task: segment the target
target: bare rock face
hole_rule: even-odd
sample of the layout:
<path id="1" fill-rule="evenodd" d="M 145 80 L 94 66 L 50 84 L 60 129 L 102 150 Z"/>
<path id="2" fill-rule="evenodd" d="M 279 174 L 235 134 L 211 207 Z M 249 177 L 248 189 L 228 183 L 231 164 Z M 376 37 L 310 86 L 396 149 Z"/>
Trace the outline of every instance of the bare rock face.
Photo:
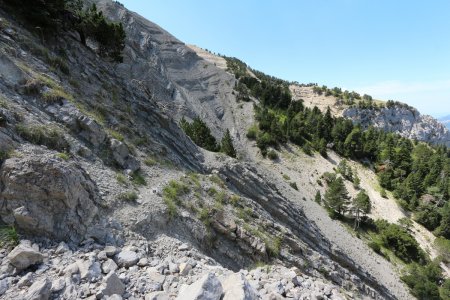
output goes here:
<path id="1" fill-rule="evenodd" d="M 350 119 L 355 123 L 360 124 L 365 128 L 372 126 L 390 132 L 394 132 L 404 137 L 421 141 L 450 146 L 450 131 L 440 122 L 428 115 L 421 115 L 415 108 L 399 105 L 393 105 L 395 106 L 378 109 L 363 109 L 354 107 L 347 109 L 343 112 L 343 116 Z"/>
<path id="2" fill-rule="evenodd" d="M 96 215 L 98 210 L 96 205 L 97 199 L 96 187 L 87 174 L 75 164 L 57 160 L 48 155 L 27 155 L 6 160 L 0 168 L 0 216 L 3 222 L 13 225 L 19 229 L 32 234 L 42 235 L 67 240 L 79 241 L 83 236 Z"/>

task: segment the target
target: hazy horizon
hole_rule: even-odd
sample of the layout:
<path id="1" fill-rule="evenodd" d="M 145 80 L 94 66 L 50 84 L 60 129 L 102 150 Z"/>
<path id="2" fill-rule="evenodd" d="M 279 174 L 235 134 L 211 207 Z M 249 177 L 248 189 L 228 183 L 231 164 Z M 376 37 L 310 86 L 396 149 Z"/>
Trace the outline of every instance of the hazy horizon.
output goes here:
<path id="1" fill-rule="evenodd" d="M 164 1 L 122 0 L 125 6 L 161 26 L 182 41 L 219 53 L 239 58 L 253 68 L 284 79 L 304 83 L 313 82 L 331 87 L 335 86 L 371 95 L 376 99 L 401 101 L 418 108 L 420 112 L 438 117 L 450 114 L 450 39 L 446 39 L 450 26 L 450 18 L 446 15 L 450 8 L 450 1 L 435 1 L 432 5 L 419 1 L 388 1 L 366 2 L 354 0 L 343 0 L 324 3 L 288 0 L 282 3 L 273 1 L 259 2 L 255 0 L 218 2 L 199 0 L 192 3 L 178 0 Z"/>

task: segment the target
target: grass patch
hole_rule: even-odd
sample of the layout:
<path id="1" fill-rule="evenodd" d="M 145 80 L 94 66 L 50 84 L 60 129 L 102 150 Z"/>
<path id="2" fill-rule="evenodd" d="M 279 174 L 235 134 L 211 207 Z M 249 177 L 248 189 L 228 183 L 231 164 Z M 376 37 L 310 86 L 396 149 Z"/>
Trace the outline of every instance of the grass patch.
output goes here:
<path id="1" fill-rule="evenodd" d="M 287 174 L 283 174 L 282 176 L 284 180 L 285 179 L 287 181 L 289 181 L 291 179 Z"/>
<path id="2" fill-rule="evenodd" d="M 64 137 L 62 131 L 58 128 L 51 125 L 28 125 L 20 123 L 16 125 L 16 130 L 19 135 L 23 138 L 34 144 L 47 146 L 50 149 L 60 151 L 64 150 L 69 149 L 69 145 Z"/>
<path id="3" fill-rule="evenodd" d="M 8 104 L 6 99 L 1 95 L 0 96 L 0 108 L 8 108 Z"/>
<path id="4" fill-rule="evenodd" d="M 153 158 L 149 156 L 150 157 L 148 157 L 144 160 L 144 164 L 148 166 L 153 166 L 157 164 L 157 161 Z"/>
<path id="5" fill-rule="evenodd" d="M 52 88 L 42 93 L 42 98 L 46 103 L 51 104 L 58 102 L 64 99 L 68 100 L 73 101 L 73 97 L 61 88 Z"/>
<path id="6" fill-rule="evenodd" d="M 60 152 L 62 153 L 58 153 L 57 156 L 62 159 L 67 161 L 67 160 L 71 159 L 70 158 L 69 154 L 65 152 Z"/>
<path id="7" fill-rule="evenodd" d="M 0 226 L 0 248 L 11 248 L 17 245 L 19 241 L 19 238 L 17 233 L 14 227 L 4 226 Z"/>
<path id="8" fill-rule="evenodd" d="M 138 198 L 138 196 L 136 192 L 134 191 L 129 191 L 127 192 L 121 193 L 118 197 L 119 199 L 124 201 L 133 202 L 137 200 Z"/>
<path id="9" fill-rule="evenodd" d="M 179 197 L 188 193 L 190 188 L 183 183 L 180 183 L 174 180 L 171 180 L 163 189 L 163 200 L 167 206 L 169 215 L 170 217 L 174 217 L 176 215 L 177 209 L 177 205 L 181 204 Z"/>
<path id="10" fill-rule="evenodd" d="M 241 199 L 238 195 L 233 194 L 230 198 L 230 202 L 233 206 L 237 206 Z"/>
<path id="11" fill-rule="evenodd" d="M 119 172 L 116 176 L 116 178 L 117 182 L 123 185 L 127 185 L 128 181 L 125 175 L 124 175 L 120 173 Z"/>
<path id="12" fill-rule="evenodd" d="M 123 136 L 120 132 L 110 129 L 108 131 L 109 133 L 113 138 L 122 142 L 124 141 L 124 137 Z"/>
<path id="13" fill-rule="evenodd" d="M 214 174 L 210 176 L 210 181 L 216 184 L 222 188 L 225 188 L 225 184 L 221 178 L 216 174 Z"/>

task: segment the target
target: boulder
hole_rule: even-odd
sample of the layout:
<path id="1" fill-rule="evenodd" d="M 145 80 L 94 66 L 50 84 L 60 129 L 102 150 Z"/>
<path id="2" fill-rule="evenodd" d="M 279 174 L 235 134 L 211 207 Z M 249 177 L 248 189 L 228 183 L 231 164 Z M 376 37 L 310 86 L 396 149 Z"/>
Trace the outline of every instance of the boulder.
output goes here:
<path id="1" fill-rule="evenodd" d="M 99 279 L 101 276 L 101 270 L 100 263 L 92 260 L 88 260 L 84 261 L 83 260 L 79 260 L 75 263 L 77 263 L 80 273 L 80 278 L 82 279 L 86 279 L 90 281 L 94 281 Z"/>
<path id="2" fill-rule="evenodd" d="M 26 233 L 38 236 L 47 236 L 62 240 L 80 241 L 97 214 L 98 210 L 96 204 L 99 200 L 98 192 L 96 186 L 83 169 L 76 164 L 56 159 L 50 151 L 40 150 L 39 155 L 31 155 L 27 154 L 5 160 L 0 169 L 0 218 L 5 222 L 15 226 Z"/>
<path id="3" fill-rule="evenodd" d="M 223 281 L 222 279 L 222 284 L 224 292 L 223 300 L 254 300 L 259 299 L 256 292 L 246 279 L 242 273 L 234 273 L 227 276 Z"/>
<path id="4" fill-rule="evenodd" d="M 134 171 L 138 170 L 140 168 L 140 164 L 138 160 L 133 156 L 129 153 L 128 147 L 122 142 L 113 138 L 112 137 L 110 146 L 113 156 L 115 160 L 122 168 L 127 169 L 133 172 Z"/>
<path id="5" fill-rule="evenodd" d="M 179 300 L 217 300 L 221 299 L 223 291 L 222 285 L 217 277 L 212 273 L 208 273 L 201 278 L 195 282 L 188 286 L 183 286 L 180 291 L 176 299 Z"/>
<path id="6" fill-rule="evenodd" d="M 108 257 L 112 257 L 118 253 L 120 251 L 116 248 L 118 247 L 107 245 L 109 246 L 105 246 L 104 250 L 103 250 L 106 254 Z"/>
<path id="7" fill-rule="evenodd" d="M 43 262 L 43 255 L 38 251 L 31 247 L 24 244 L 21 244 L 16 247 L 9 253 L 7 257 L 11 265 L 15 267 L 20 270 L 23 270 L 27 268 L 32 265 L 38 264 Z"/>
<path id="8" fill-rule="evenodd" d="M 28 291 L 27 295 L 25 297 L 26 300 L 45 300 L 49 299 L 51 293 L 51 289 L 52 285 L 50 280 L 48 278 L 44 278 L 40 280 L 39 280 L 32 284 Z"/>
<path id="9" fill-rule="evenodd" d="M 136 264 L 139 260 L 139 258 L 136 253 L 137 252 L 126 250 L 124 250 L 122 251 L 116 255 L 115 260 L 119 267 L 130 267 L 136 265 Z"/>
<path id="10" fill-rule="evenodd" d="M 168 294 L 166 292 L 160 291 L 155 291 L 157 292 L 152 292 L 148 294 L 145 296 L 145 300 L 168 300 L 170 299 Z"/>
<path id="11" fill-rule="evenodd" d="M 125 291 L 125 286 L 116 273 L 112 272 L 105 277 L 105 284 L 103 289 L 102 290 L 102 294 L 106 296 L 110 296 L 116 294 L 122 296 L 122 295 Z"/>
<path id="12" fill-rule="evenodd" d="M 106 274 L 107 274 L 111 272 L 116 271 L 118 268 L 117 264 L 111 259 L 107 259 L 106 261 L 102 263 L 102 272 Z"/>

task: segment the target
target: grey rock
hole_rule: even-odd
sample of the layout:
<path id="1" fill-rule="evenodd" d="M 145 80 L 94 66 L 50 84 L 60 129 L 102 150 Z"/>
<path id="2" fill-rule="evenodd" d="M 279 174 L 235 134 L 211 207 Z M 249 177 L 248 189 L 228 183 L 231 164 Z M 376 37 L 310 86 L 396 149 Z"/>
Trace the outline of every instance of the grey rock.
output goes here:
<path id="1" fill-rule="evenodd" d="M 190 285 L 182 287 L 176 299 L 179 300 L 217 300 L 221 299 L 223 293 L 223 289 L 221 284 L 217 277 L 212 273 L 208 273 L 198 280 Z"/>
<path id="2" fill-rule="evenodd" d="M 0 169 L 0 181 L 3 187 L 1 197 L 4 202 L 0 207 L 0 217 L 4 219 L 15 214 L 19 218 L 15 220 L 17 227 L 27 233 L 39 236 L 48 236 L 63 240 L 79 241 L 93 220 L 97 213 L 96 201 L 98 201 L 98 194 L 95 185 L 84 171 L 77 165 L 54 159 L 50 153 L 44 151 L 42 155 L 26 155 L 9 159 L 4 162 Z"/>
<path id="3" fill-rule="evenodd" d="M 103 251 L 107 254 L 106 255 L 109 257 L 113 257 L 115 255 L 119 252 L 119 249 L 117 247 L 108 245 L 107 247 L 106 245 Z"/>
<path id="4" fill-rule="evenodd" d="M 64 270 L 64 274 L 69 275 L 69 276 L 73 274 L 75 274 L 79 272 L 79 267 L 77 263 L 75 263 L 77 262 L 73 263 L 67 266 Z"/>
<path id="5" fill-rule="evenodd" d="M 156 291 L 158 292 L 152 292 L 148 294 L 145 296 L 145 300 L 168 300 L 170 299 L 168 294 L 166 292 L 160 291 Z"/>
<path id="6" fill-rule="evenodd" d="M 22 244 L 17 246 L 8 254 L 7 259 L 9 260 L 10 264 L 17 268 L 17 269 L 22 270 L 27 268 L 32 265 L 38 264 L 43 262 L 43 255 L 39 252 L 32 248 Z"/>
<path id="7" fill-rule="evenodd" d="M 84 260 L 79 260 L 75 263 L 77 263 L 80 273 L 80 278 L 82 279 L 86 279 L 90 281 L 94 281 L 99 279 L 101 276 L 101 270 L 100 263 L 92 260 L 88 260 L 82 261 Z"/>
<path id="8" fill-rule="evenodd" d="M 138 160 L 133 156 L 129 153 L 128 147 L 123 143 L 113 138 L 111 140 L 110 147 L 112 151 L 113 157 L 117 163 L 125 169 L 127 169 L 131 171 L 135 171 L 139 169 L 140 168 L 140 164 Z"/>
<path id="9" fill-rule="evenodd" d="M 65 242 L 61 242 L 58 246 L 56 250 L 55 249 L 55 254 L 59 254 L 64 253 L 70 251 L 70 249 L 66 243 Z"/>
<path id="10" fill-rule="evenodd" d="M 25 275 L 18 281 L 17 286 L 19 287 L 30 286 L 32 283 L 33 277 L 33 273 L 31 272 L 29 272 Z"/>
<path id="11" fill-rule="evenodd" d="M 192 266 L 190 264 L 186 263 L 181 263 L 179 267 L 179 273 L 181 276 L 185 276 L 188 275 L 190 270 L 192 270 Z"/>
<path id="12" fill-rule="evenodd" d="M 254 300 L 259 299 L 256 292 L 246 279 L 244 275 L 240 273 L 233 273 L 226 277 L 222 282 L 221 280 L 224 292 L 223 300 Z"/>
<path id="13" fill-rule="evenodd" d="M 50 296 L 52 283 L 51 282 L 48 278 L 44 278 L 39 280 L 32 284 L 27 293 L 25 297 L 25 299 L 30 300 L 48 300 Z"/>
<path id="14" fill-rule="evenodd" d="M 130 267 L 135 265 L 139 260 L 139 258 L 137 254 L 133 251 L 124 250 L 122 251 L 116 255 L 115 260 L 119 267 Z"/>
<path id="15" fill-rule="evenodd" d="M 9 288 L 10 284 L 9 286 L 9 281 L 6 277 L 5 279 L 0 280 L 0 296 L 4 295 Z"/>
<path id="16" fill-rule="evenodd" d="M 107 259 L 106 261 L 102 263 L 102 272 L 106 274 L 107 274 L 111 272 L 116 271 L 118 268 L 117 264 L 111 259 Z"/>
<path id="17" fill-rule="evenodd" d="M 66 284 L 64 279 L 62 278 L 60 278 L 52 282 L 51 292 L 54 293 L 60 292 L 61 291 L 65 288 Z"/>
<path id="18" fill-rule="evenodd" d="M 125 291 L 125 285 L 119 278 L 116 273 L 112 272 L 105 277 L 105 285 L 102 291 L 103 296 L 104 295 L 109 296 L 116 294 L 121 296 Z"/>
<path id="19" fill-rule="evenodd" d="M 142 258 L 138 261 L 137 265 L 140 267 L 144 267 L 148 266 L 149 263 L 147 258 Z"/>

